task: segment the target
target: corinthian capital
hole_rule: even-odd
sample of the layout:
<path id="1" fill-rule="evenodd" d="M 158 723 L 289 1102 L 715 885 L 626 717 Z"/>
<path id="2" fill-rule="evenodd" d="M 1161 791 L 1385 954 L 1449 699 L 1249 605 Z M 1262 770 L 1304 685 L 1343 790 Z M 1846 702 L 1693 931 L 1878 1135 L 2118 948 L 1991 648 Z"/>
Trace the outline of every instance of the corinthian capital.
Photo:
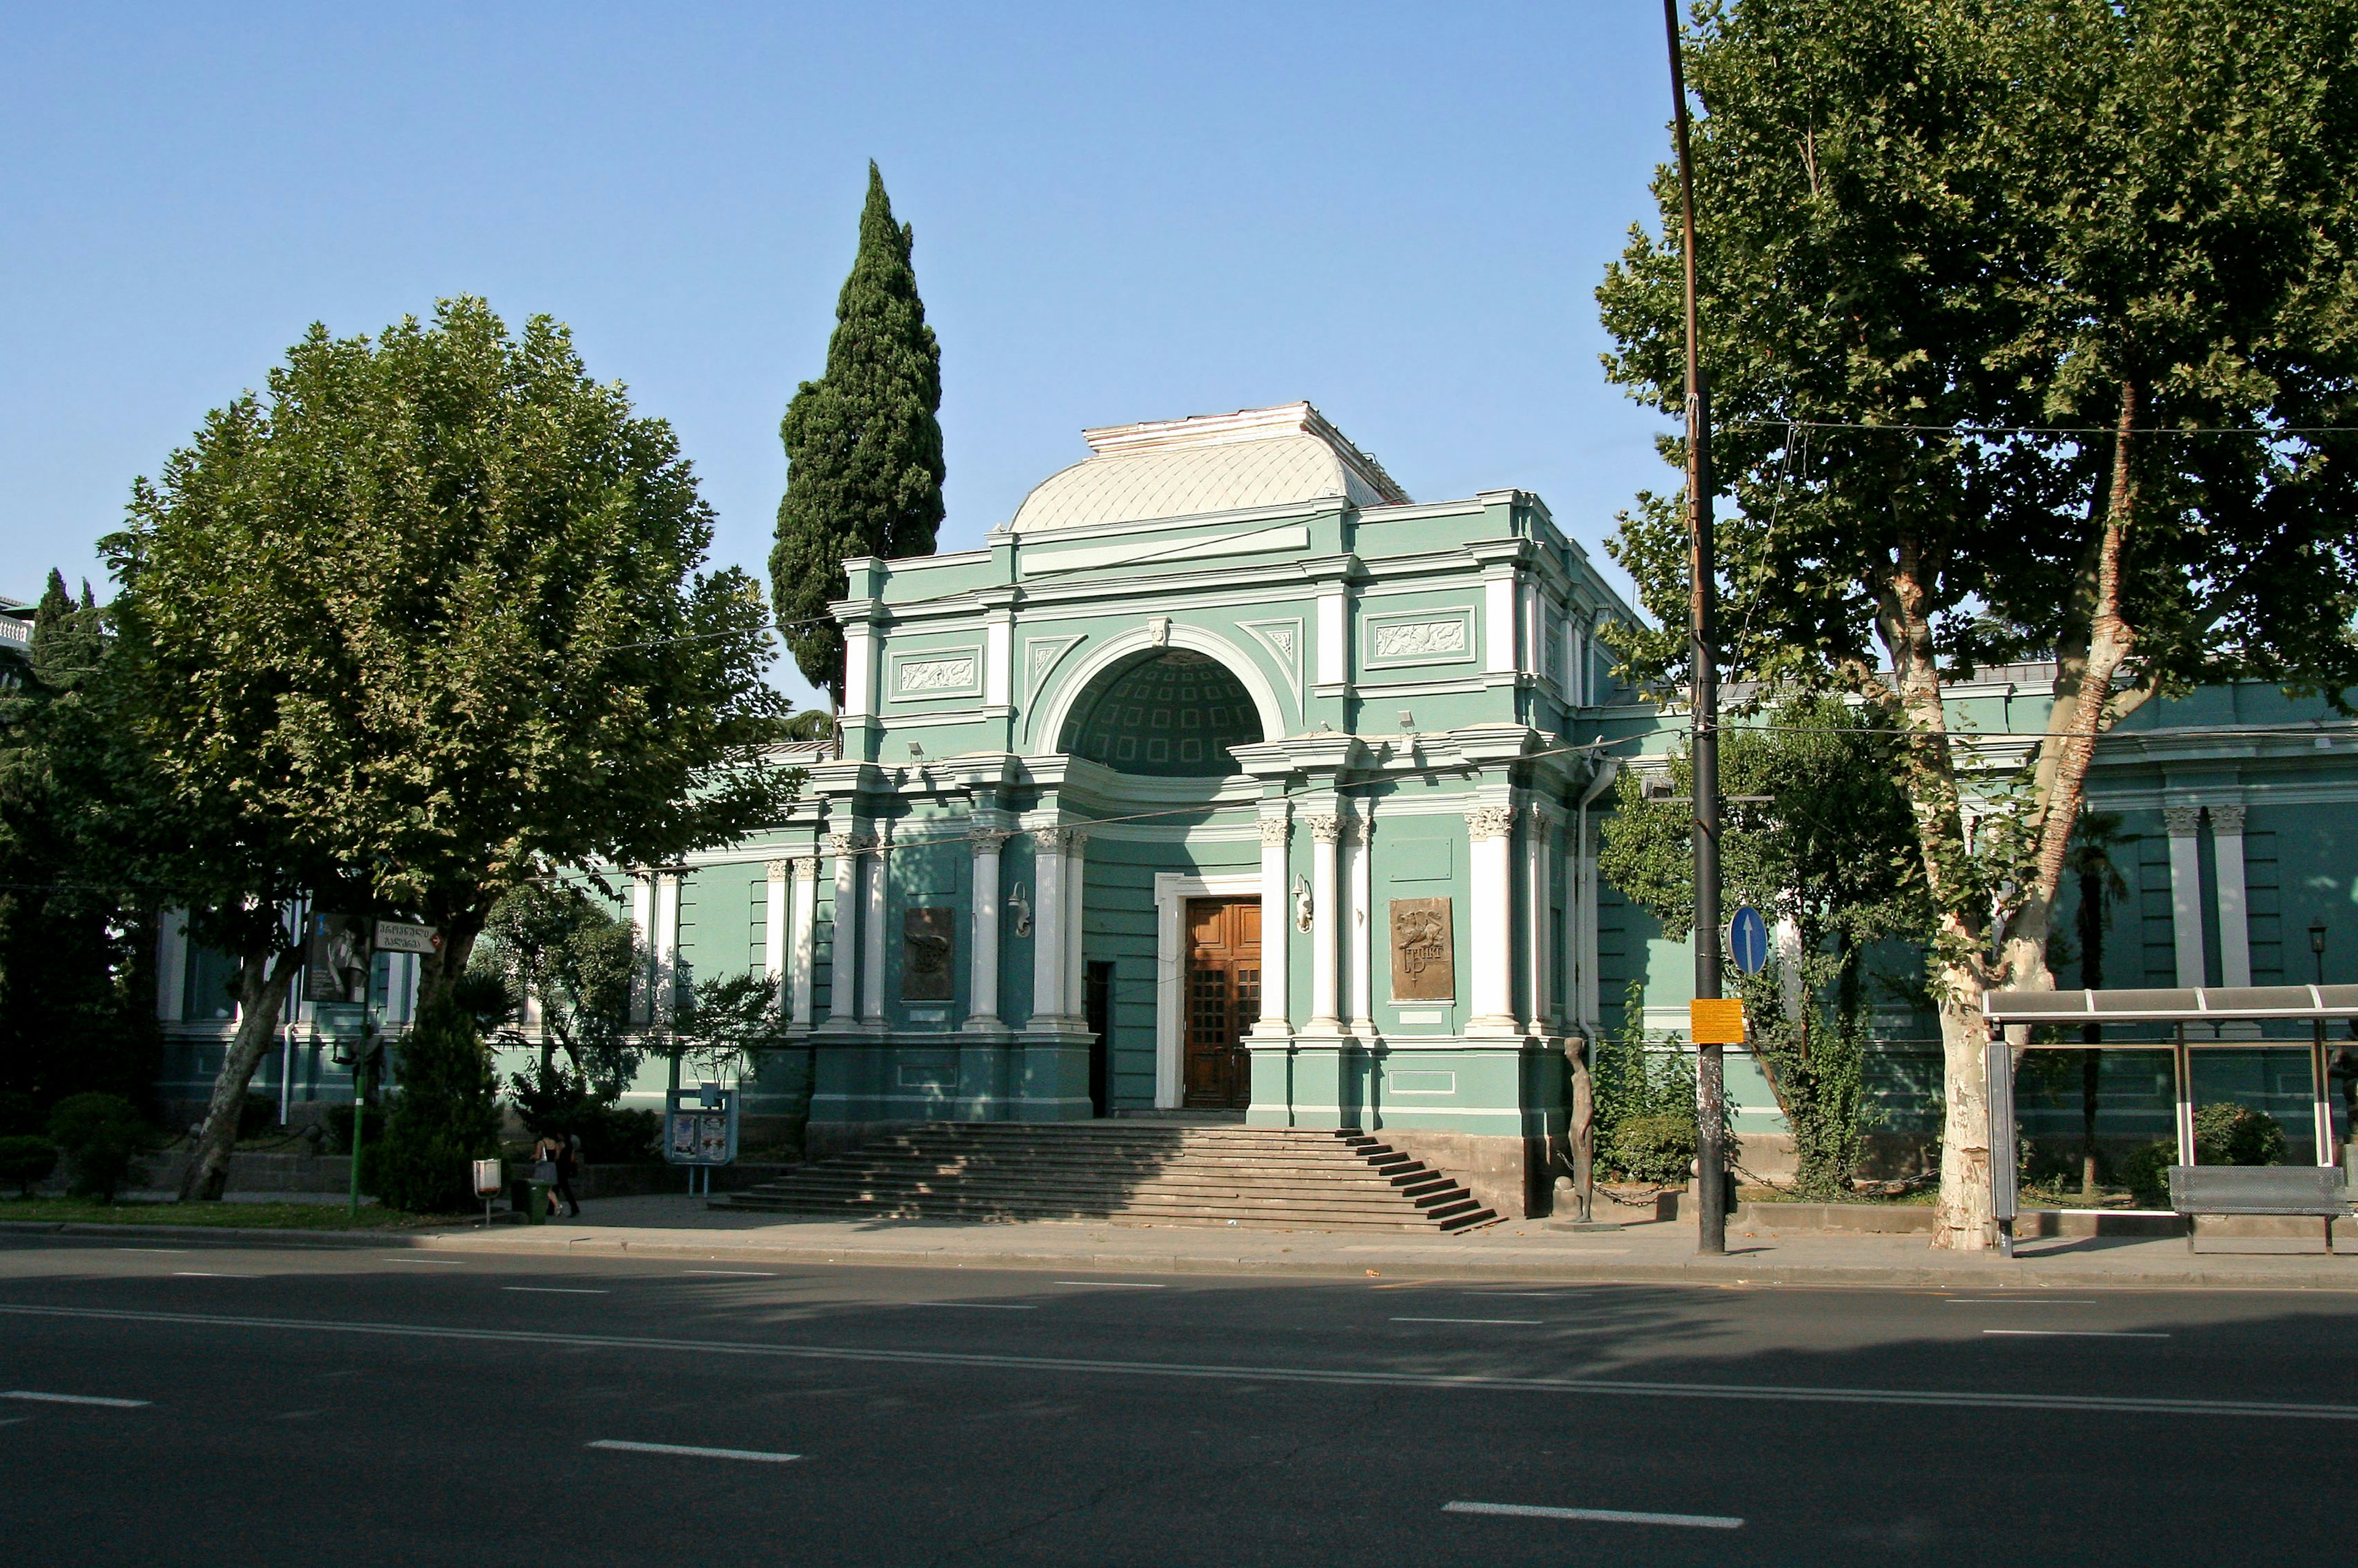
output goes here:
<path id="1" fill-rule="evenodd" d="M 1281 816 L 1260 817 L 1259 824 L 1260 843 L 1265 847 L 1282 847 L 1287 843 L 1291 826 L 1287 818 Z"/>
<path id="2" fill-rule="evenodd" d="M 1314 837 L 1317 842 L 1329 845 L 1337 843 L 1341 836 L 1341 821 L 1337 816 L 1329 814 L 1312 815 L 1307 819 Z"/>
<path id="3" fill-rule="evenodd" d="M 2246 809 L 2243 805 L 2213 805 L 2209 809 L 2215 834 L 2239 837 L 2244 830 Z"/>
<path id="4" fill-rule="evenodd" d="M 1511 833 L 1514 813 L 1509 806 L 1481 806 L 1468 809 L 1464 813 L 1471 840 L 1481 840 L 1509 837 Z"/>
<path id="5" fill-rule="evenodd" d="M 2193 838 L 2199 833 L 2201 808 L 2194 806 L 2171 806 L 2164 808 L 2163 814 L 2168 833 L 2171 838 Z"/>

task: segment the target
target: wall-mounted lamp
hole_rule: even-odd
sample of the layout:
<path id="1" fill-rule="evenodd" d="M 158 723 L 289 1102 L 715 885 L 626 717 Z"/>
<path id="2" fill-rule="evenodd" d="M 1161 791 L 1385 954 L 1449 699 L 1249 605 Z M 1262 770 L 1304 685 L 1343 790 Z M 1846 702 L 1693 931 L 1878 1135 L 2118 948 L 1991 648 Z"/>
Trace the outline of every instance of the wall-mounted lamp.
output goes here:
<path id="1" fill-rule="evenodd" d="M 912 740 L 908 745 L 908 757 L 913 760 L 922 760 L 925 754 L 921 742 Z"/>
<path id="2" fill-rule="evenodd" d="M 2322 957 L 2326 947 L 2328 930 L 2321 917 L 2314 918 L 2309 928 L 2309 944 L 2316 968 L 2317 983 L 2323 984 Z"/>
<path id="3" fill-rule="evenodd" d="M 1011 924 L 1015 935 L 1029 937 L 1033 929 L 1032 909 L 1025 892 L 1024 884 L 1019 881 L 1012 888 L 1006 901 L 1006 907 L 1013 912 Z"/>

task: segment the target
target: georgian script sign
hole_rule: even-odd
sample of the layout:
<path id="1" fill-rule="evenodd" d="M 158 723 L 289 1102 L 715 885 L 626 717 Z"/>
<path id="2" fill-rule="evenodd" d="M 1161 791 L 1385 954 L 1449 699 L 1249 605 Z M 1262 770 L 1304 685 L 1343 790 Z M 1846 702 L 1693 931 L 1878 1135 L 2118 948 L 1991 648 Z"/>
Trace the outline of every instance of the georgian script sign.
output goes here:
<path id="1" fill-rule="evenodd" d="M 954 958 L 956 911 L 946 908 L 911 908 L 903 911 L 903 960 L 900 995 L 904 1001 L 944 1001 L 955 999 Z"/>
<path id="2" fill-rule="evenodd" d="M 1452 903 L 1447 896 L 1390 900 L 1391 990 L 1394 1000 L 1449 1000 L 1455 999 Z"/>

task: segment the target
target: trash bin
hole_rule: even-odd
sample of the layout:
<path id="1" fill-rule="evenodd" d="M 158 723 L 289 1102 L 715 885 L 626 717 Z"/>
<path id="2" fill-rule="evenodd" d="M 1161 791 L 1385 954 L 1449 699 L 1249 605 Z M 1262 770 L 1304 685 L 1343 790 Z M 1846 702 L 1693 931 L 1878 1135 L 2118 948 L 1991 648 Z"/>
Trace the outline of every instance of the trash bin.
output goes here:
<path id="1" fill-rule="evenodd" d="M 509 1188 L 510 1211 L 523 1217 L 526 1223 L 535 1224 L 546 1223 L 548 1217 L 551 1184 L 534 1181 L 521 1174 L 512 1179 Z"/>

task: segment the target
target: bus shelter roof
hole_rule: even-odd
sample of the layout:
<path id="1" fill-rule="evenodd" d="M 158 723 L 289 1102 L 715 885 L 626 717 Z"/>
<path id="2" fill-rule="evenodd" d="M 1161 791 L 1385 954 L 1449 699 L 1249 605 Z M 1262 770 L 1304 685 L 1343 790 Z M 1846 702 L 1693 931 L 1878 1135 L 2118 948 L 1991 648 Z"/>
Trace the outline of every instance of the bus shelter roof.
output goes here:
<path id="1" fill-rule="evenodd" d="M 2081 1023 L 2212 1023 L 2276 1020 L 2311 1021 L 2358 1019 L 2358 985 L 2297 985 L 2269 987 L 2022 990 L 1996 990 L 1985 993 L 1983 1011 L 1992 1026 Z M 2250 1041 L 2220 1041 L 2219 1044 L 2250 1044 Z"/>

